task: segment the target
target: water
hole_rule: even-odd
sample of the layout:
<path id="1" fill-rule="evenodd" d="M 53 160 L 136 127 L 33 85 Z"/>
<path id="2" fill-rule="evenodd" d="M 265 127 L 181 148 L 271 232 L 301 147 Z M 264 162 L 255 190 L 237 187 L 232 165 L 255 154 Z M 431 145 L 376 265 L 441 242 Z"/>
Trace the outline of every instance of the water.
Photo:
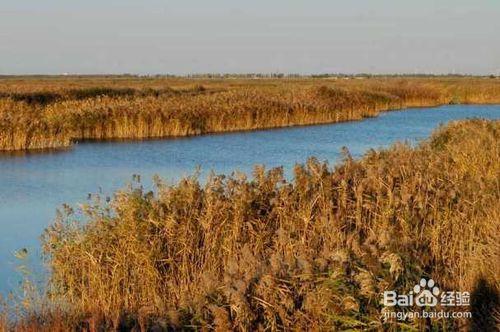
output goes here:
<path id="1" fill-rule="evenodd" d="M 156 140 L 133 142 L 119 142 L 81 143 L 68 150 L 51 153 L 35 153 L 17 156 L 0 155 L 0 294 L 18 287 L 19 274 L 15 270 L 17 259 L 12 255 L 15 250 L 25 247 L 31 252 L 35 253 L 31 263 L 35 270 L 41 266 L 37 253 L 39 246 L 39 237 L 43 230 L 54 218 L 56 209 L 63 203 L 75 204 L 86 201 L 88 193 L 102 192 L 108 194 L 130 182 L 133 174 L 141 174 L 145 186 L 150 185 L 152 176 L 157 174 L 172 183 L 184 176 L 193 174 L 197 166 L 201 166 L 202 178 L 211 170 L 228 174 L 235 170 L 250 173 L 254 164 L 264 164 L 268 167 L 283 165 L 288 176 L 295 164 L 304 162 L 310 155 L 333 163 L 339 159 L 341 147 L 347 146 L 353 156 L 359 156 L 371 148 L 386 147 L 397 141 L 406 141 L 414 143 L 426 137 L 440 124 L 451 120 L 475 117 L 500 119 L 500 106 L 465 106 L 461 105 L 387 112 L 376 118 L 337 124 L 212 135 L 170 140 Z"/>

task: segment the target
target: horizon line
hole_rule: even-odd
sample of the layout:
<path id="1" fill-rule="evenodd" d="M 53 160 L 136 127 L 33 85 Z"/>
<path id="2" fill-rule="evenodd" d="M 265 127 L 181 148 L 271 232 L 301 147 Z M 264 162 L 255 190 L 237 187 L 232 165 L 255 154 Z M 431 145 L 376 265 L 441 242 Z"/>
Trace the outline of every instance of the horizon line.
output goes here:
<path id="1" fill-rule="evenodd" d="M 91 73 L 87 74 L 83 73 L 70 73 L 64 72 L 59 74 L 40 73 L 18 74 L 4 74 L 0 73 L 0 78 L 13 77 L 140 77 L 149 77 L 194 78 L 222 78 L 227 77 L 282 78 L 300 78 L 343 77 L 379 77 L 396 76 L 419 77 L 426 76 L 437 77 L 448 76 L 471 77 L 500 77 L 500 72 L 487 74 L 471 73 L 409 73 L 405 72 L 397 73 L 367 73 L 363 72 L 355 73 L 327 73 L 312 73 L 304 74 L 289 72 L 254 72 L 242 73 L 220 72 L 205 72 L 185 74 L 161 73 L 150 73 L 146 74 L 136 73 Z"/>

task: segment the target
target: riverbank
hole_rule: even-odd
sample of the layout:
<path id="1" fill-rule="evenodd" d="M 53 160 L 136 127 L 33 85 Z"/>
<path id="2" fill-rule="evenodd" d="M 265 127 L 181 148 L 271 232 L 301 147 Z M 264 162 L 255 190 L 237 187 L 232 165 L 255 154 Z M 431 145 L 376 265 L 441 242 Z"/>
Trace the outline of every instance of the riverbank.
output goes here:
<path id="1" fill-rule="evenodd" d="M 430 139 L 415 148 L 399 144 L 387 150 L 371 152 L 358 161 L 346 155 L 344 161 L 333 169 L 313 159 L 296 168 L 293 182 L 285 181 L 281 169 L 256 168 L 254 178 L 213 176 L 204 186 L 195 178 L 186 178 L 175 185 L 166 185 L 159 179 L 157 194 L 142 191 L 140 184 L 118 192 L 110 202 L 98 199 L 84 207 L 88 219 L 81 223 L 69 208 L 54 225 L 48 228 L 43 237 L 44 249 L 51 272 L 49 291 L 42 301 L 24 302 L 18 327 L 33 330 L 138 328 L 246 330 L 253 329 L 381 329 L 393 326 L 423 328 L 428 324 L 449 330 L 471 326 L 479 330 L 488 330 L 498 303 L 499 271 L 493 261 L 498 261 L 498 212 L 500 164 L 500 121 L 473 120 L 452 123 L 434 133 Z M 472 321 L 445 319 L 383 322 L 380 317 L 385 310 L 380 301 L 383 291 L 392 290 L 406 294 L 422 277 L 434 279 L 441 290 L 470 291 Z"/>
<path id="2" fill-rule="evenodd" d="M 377 116 L 381 111 L 413 107 L 435 106 L 452 103 L 500 103 L 500 80 L 487 78 L 451 78 L 445 77 L 423 78 L 409 78 L 319 79 L 277 79 L 255 80 L 236 79 L 216 80 L 172 79 L 147 79 L 120 77 L 56 78 L 0 78 L 0 151 L 32 150 L 67 147 L 78 140 L 137 139 L 191 136 L 211 133 L 342 122 Z"/>

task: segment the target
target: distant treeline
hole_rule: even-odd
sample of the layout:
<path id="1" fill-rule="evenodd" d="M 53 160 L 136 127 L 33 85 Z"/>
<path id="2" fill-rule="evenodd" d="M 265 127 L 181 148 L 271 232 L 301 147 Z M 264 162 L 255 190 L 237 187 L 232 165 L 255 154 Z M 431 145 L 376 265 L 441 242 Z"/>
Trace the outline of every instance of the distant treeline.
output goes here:
<path id="1" fill-rule="evenodd" d="M 433 73 L 378 73 L 358 73 L 354 74 L 342 73 L 312 73 L 308 74 L 290 73 L 285 73 L 277 72 L 275 73 L 203 73 L 181 74 L 92 74 L 49 74 L 19 75 L 0 75 L 0 79 L 5 78 L 52 78 L 56 77 L 81 78 L 90 78 L 94 77 L 99 78 L 193 78 L 214 79 L 237 78 L 245 79 L 258 78 L 272 78 L 276 79 L 283 78 L 340 78 L 360 77 L 365 78 L 402 77 L 409 78 L 413 77 L 420 78 L 431 77 L 435 78 L 444 77 L 470 77 L 468 78 L 478 77 L 499 78 L 500 74 L 484 74 L 484 75 L 460 73 L 435 74 Z"/>

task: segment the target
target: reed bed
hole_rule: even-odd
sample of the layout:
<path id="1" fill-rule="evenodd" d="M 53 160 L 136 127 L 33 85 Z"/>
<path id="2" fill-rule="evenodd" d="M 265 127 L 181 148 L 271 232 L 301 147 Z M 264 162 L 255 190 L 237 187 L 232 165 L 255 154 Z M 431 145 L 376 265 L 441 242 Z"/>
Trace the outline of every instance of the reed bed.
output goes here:
<path id="1" fill-rule="evenodd" d="M 0 79 L 0 151 L 66 147 L 75 141 L 87 139 L 137 139 L 197 135 L 210 133 L 326 123 L 355 120 L 378 115 L 379 111 L 419 106 L 433 106 L 451 103 L 500 103 L 500 80 L 481 78 L 376 78 L 357 80 L 296 79 L 284 80 L 212 80 L 162 79 L 121 79 L 117 78 L 69 79 Z"/>
<path id="2" fill-rule="evenodd" d="M 492 330 L 499 321 L 498 290 L 500 286 L 500 218 L 500 121 L 468 120 L 441 127 L 430 138 L 415 148 L 399 143 L 386 150 L 371 151 L 359 160 L 353 160 L 346 151 L 344 161 L 333 168 L 313 158 L 295 168 L 293 181 L 286 181 L 281 168 L 267 170 L 262 166 L 256 167 L 252 179 L 240 174 L 212 176 L 202 185 L 194 175 L 171 186 L 156 178 L 156 191 L 145 191 L 138 180 L 109 200 L 96 196 L 81 208 L 86 218 L 79 217 L 79 213 L 68 206 L 43 236 L 43 247 L 50 270 L 50 282 L 44 301 L 59 310 L 28 310 L 12 328 L 42 330 L 60 329 L 93 331 L 108 330 L 272 330 L 466 330 Z M 434 278 L 442 289 L 472 292 L 473 320 L 447 320 L 383 321 L 380 316 L 386 310 L 380 303 L 382 291 L 391 290 L 406 294 L 422 277 Z"/>

